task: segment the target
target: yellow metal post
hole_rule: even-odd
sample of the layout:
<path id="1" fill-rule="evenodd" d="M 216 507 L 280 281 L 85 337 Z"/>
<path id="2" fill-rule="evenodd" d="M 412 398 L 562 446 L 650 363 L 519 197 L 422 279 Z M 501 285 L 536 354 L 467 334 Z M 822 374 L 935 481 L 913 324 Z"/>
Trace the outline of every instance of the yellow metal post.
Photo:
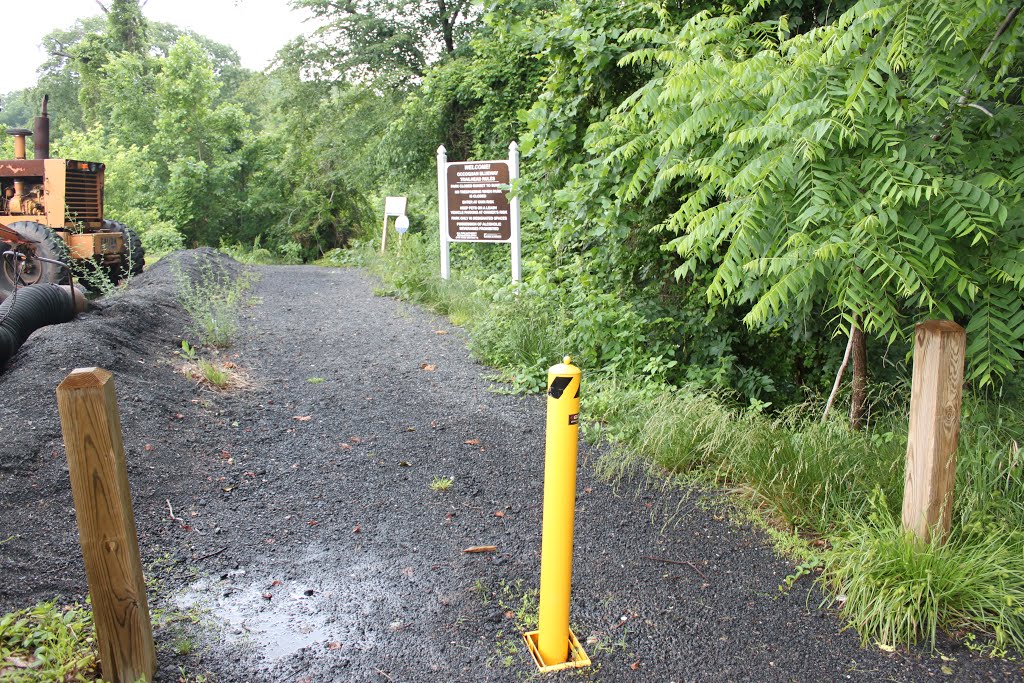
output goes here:
<path id="1" fill-rule="evenodd" d="M 562 363 L 550 368 L 548 378 L 543 520 L 542 525 L 542 549 L 538 632 L 525 634 L 527 644 L 542 671 L 590 665 L 590 661 L 569 628 L 569 606 L 570 602 L 578 445 L 579 395 L 581 373 L 567 355 Z"/>

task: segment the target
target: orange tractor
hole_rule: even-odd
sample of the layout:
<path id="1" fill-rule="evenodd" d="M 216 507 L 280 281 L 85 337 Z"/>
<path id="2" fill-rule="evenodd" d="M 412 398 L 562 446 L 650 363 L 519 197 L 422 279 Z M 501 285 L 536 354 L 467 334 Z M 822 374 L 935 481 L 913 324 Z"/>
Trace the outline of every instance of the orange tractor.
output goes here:
<path id="1" fill-rule="evenodd" d="M 49 158 L 49 122 L 45 96 L 40 116 L 35 118 L 33 130 L 9 128 L 8 133 L 14 137 L 14 160 L 0 160 L 0 301 L 18 287 L 40 283 L 69 281 L 71 268 L 79 272 L 101 271 L 114 282 L 141 272 L 144 264 L 144 251 L 137 234 L 130 228 L 120 223 L 104 219 L 103 204 L 105 167 L 102 163 Z M 34 136 L 34 159 L 26 159 L 26 139 Z"/>

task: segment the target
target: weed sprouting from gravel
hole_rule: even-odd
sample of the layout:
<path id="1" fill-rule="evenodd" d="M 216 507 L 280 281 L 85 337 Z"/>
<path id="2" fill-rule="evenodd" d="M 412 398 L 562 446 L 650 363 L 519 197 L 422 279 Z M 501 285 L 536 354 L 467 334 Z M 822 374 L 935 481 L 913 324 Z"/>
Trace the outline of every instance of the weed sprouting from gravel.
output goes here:
<path id="1" fill-rule="evenodd" d="M 311 377 L 307 379 L 307 383 L 314 384 L 321 384 L 325 382 L 325 378 L 321 377 Z"/>
<path id="2" fill-rule="evenodd" d="M 204 359 L 200 359 L 197 364 L 199 372 L 204 380 L 210 385 L 219 389 L 223 389 L 227 387 L 230 380 L 230 371 L 223 367 L 218 367 L 209 361 Z"/>
<path id="3" fill-rule="evenodd" d="M 450 477 L 445 477 L 435 476 L 429 485 L 429 487 L 432 491 L 439 492 L 450 490 L 454 483 L 454 478 Z"/>
<path id="4" fill-rule="evenodd" d="M 237 333 L 241 308 L 247 303 L 246 294 L 256 280 L 253 271 L 247 270 L 238 275 L 227 268 L 212 261 L 204 261 L 197 264 L 189 274 L 177 266 L 174 271 L 178 299 L 191 317 L 194 331 L 204 345 L 221 348 L 230 346 Z"/>

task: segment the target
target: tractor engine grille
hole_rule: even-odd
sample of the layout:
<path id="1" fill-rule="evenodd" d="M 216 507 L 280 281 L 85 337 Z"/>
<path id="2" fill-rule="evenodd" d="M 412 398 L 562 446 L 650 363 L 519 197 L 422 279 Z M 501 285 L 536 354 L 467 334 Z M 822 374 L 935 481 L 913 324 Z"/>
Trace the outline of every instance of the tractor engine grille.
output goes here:
<path id="1" fill-rule="evenodd" d="M 66 173 L 65 206 L 66 220 L 79 223 L 94 223 L 102 220 L 102 201 L 99 175 L 96 171 L 74 168 L 69 162 Z"/>

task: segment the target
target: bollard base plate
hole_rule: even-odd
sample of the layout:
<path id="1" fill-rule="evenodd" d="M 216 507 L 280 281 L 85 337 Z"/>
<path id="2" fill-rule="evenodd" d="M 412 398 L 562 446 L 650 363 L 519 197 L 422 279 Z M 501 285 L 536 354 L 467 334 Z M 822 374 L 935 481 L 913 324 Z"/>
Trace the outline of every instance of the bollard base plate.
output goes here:
<path id="1" fill-rule="evenodd" d="M 567 662 L 552 664 L 546 664 L 540 654 L 538 643 L 539 631 L 533 631 L 523 634 L 528 649 L 540 673 L 547 673 L 570 669 L 588 667 L 592 662 L 575 635 L 570 628 L 569 633 L 569 658 Z"/>

